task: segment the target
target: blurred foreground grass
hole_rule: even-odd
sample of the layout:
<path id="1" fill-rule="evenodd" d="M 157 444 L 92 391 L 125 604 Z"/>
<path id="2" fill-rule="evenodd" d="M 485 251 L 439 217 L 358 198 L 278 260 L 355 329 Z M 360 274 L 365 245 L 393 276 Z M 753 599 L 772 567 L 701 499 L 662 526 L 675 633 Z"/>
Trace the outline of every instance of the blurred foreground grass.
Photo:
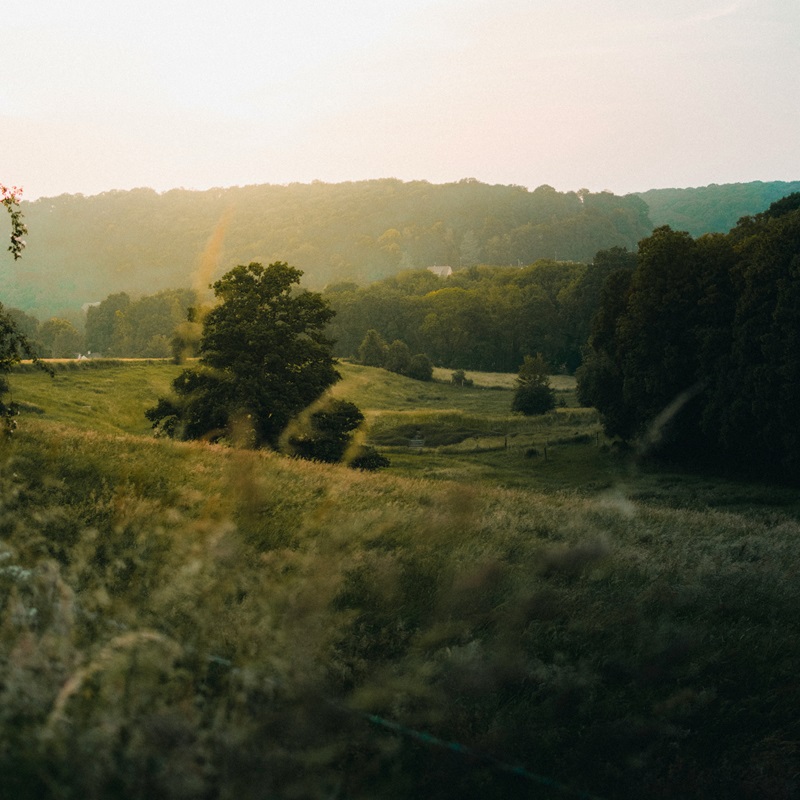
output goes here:
<path id="1" fill-rule="evenodd" d="M 76 373 L 79 393 L 104 398 L 102 426 L 90 424 L 96 411 L 54 402 L 68 381 L 28 385 L 29 374 L 12 376 L 16 398 L 43 407 L 45 414 L 26 413 L 14 440 L 0 444 L 0 791 L 13 798 L 465 798 L 553 798 L 583 793 L 609 798 L 789 798 L 797 795 L 800 748 L 797 620 L 800 615 L 800 528 L 796 495 L 786 490 L 669 473 L 646 473 L 592 443 L 554 445 L 548 460 L 509 449 L 393 451 L 394 468 L 376 475 L 218 446 L 149 439 L 138 434 L 132 407 L 161 392 L 178 367 L 152 363 L 137 377 L 111 367 Z M 444 395 L 451 414 L 463 396 L 472 416 L 482 396 L 444 394 L 444 387 L 396 385 L 393 391 L 431 393 L 429 403 L 407 413 L 428 413 Z M 403 413 L 396 400 L 376 409 L 365 371 L 344 367 L 343 392 L 351 373 L 363 408 Z"/>

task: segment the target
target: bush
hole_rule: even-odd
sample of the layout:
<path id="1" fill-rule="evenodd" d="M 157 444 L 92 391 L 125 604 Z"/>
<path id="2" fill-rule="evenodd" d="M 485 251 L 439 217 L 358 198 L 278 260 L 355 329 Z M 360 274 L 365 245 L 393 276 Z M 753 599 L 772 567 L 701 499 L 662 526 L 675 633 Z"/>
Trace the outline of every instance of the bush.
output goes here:
<path id="1" fill-rule="evenodd" d="M 370 446 L 362 446 L 358 454 L 348 464 L 351 468 L 366 471 L 375 471 L 379 469 L 389 467 L 391 463 L 389 459 Z"/>
<path id="2" fill-rule="evenodd" d="M 366 366 L 382 367 L 386 358 L 387 346 L 385 342 L 376 330 L 371 329 L 367 331 L 364 339 L 359 347 L 358 354 L 360 362 Z"/>
<path id="3" fill-rule="evenodd" d="M 433 366 L 429 358 L 424 354 L 418 354 L 413 356 L 405 373 L 407 377 L 417 380 L 424 381 L 431 381 L 433 376 Z"/>
<path id="4" fill-rule="evenodd" d="M 473 380 L 466 377 L 466 373 L 462 368 L 453 372 L 451 376 L 451 384 L 460 387 L 469 387 L 473 386 Z"/>
<path id="5" fill-rule="evenodd" d="M 512 404 L 512 411 L 520 412 L 526 415 L 537 415 L 546 413 L 555 407 L 555 396 L 554 391 L 550 385 L 547 370 L 547 364 L 540 353 L 534 358 L 526 354 L 517 379 L 517 387 Z"/>
<path id="6" fill-rule="evenodd" d="M 353 433 L 364 420 L 364 416 L 354 404 L 343 400 L 334 400 L 310 416 L 308 431 L 303 434 L 289 437 L 289 445 L 292 453 L 300 458 L 328 463 L 337 463 L 341 461 L 351 441 Z"/>
<path id="7" fill-rule="evenodd" d="M 400 340 L 395 340 L 392 344 L 388 346 L 383 366 L 389 371 L 397 373 L 402 375 L 406 375 L 410 366 L 412 358 L 410 351 L 407 344 Z"/>
<path id="8" fill-rule="evenodd" d="M 546 413 L 555 407 L 554 389 L 545 385 L 521 384 L 516 390 L 512 404 L 512 411 L 520 412 L 526 415 L 537 415 Z"/>

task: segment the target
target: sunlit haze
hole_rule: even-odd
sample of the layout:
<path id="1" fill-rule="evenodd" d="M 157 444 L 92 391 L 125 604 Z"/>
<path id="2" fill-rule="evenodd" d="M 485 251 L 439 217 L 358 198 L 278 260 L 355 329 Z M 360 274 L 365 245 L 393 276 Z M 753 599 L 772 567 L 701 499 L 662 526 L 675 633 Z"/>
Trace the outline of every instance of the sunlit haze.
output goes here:
<path id="1" fill-rule="evenodd" d="M 795 0 L 437 0 L 315 2 L 146 0 L 133 4 L 91 0 L 40 0 L 3 9 L 4 59 L 0 106 L 4 137 L 0 160 L 0 181 L 25 187 L 25 198 L 149 186 L 158 190 L 267 183 L 356 180 L 387 177 L 445 182 L 468 177 L 491 183 L 624 192 L 756 180 L 794 180 L 800 178 L 800 4 Z"/>

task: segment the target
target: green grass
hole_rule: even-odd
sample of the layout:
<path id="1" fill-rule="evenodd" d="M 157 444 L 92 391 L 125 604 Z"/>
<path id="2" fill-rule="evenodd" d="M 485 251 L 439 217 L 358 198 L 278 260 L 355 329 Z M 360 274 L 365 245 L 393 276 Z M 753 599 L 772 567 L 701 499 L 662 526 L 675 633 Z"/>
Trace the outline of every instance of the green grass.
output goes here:
<path id="1" fill-rule="evenodd" d="M 45 419 L 85 429 L 111 433 L 117 432 L 145 435 L 150 429 L 150 424 L 144 416 L 144 410 L 155 404 L 158 397 L 168 393 L 171 382 L 183 369 L 167 360 L 132 360 L 107 362 L 53 362 L 53 377 L 27 364 L 13 372 L 10 380 L 13 399 L 28 406 L 27 413 L 39 413 Z"/>
<path id="2" fill-rule="evenodd" d="M 481 435 L 417 452 L 387 445 L 394 466 L 378 475 L 288 459 L 276 454 L 149 438 L 136 415 L 164 391 L 179 368 L 165 363 L 65 369 L 53 380 L 28 372 L 11 375 L 16 399 L 43 407 L 45 414 L 24 413 L 15 438 L 0 442 L 0 763 L 4 792 L 20 800 L 57 797 L 208 798 L 552 798 L 566 796 L 553 783 L 607 798 L 790 798 L 796 793 L 800 743 L 797 620 L 800 613 L 800 503 L 790 490 L 639 467 L 592 440 L 594 415 L 570 408 L 533 420 L 507 414 L 511 390 L 463 389 L 410 382 L 377 370 L 342 365 L 344 379 L 334 390 L 368 410 L 373 432 L 390 433 L 409 421 L 456 435 L 475 428 Z M 509 426 L 508 441 L 492 433 L 502 419 Z M 500 763 L 525 767 L 524 775 L 503 770 Z M 438 747 L 431 736 L 461 749 Z"/>

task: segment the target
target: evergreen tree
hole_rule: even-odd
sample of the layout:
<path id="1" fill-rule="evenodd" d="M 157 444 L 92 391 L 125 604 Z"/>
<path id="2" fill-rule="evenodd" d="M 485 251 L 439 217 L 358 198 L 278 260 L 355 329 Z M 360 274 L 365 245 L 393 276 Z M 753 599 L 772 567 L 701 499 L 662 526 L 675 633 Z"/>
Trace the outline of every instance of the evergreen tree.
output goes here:
<path id="1" fill-rule="evenodd" d="M 512 403 L 512 411 L 520 412 L 526 415 L 537 415 L 546 413 L 555 407 L 555 400 L 554 391 L 549 383 L 548 366 L 540 352 L 535 358 L 527 354 L 518 372 L 517 387 Z"/>

